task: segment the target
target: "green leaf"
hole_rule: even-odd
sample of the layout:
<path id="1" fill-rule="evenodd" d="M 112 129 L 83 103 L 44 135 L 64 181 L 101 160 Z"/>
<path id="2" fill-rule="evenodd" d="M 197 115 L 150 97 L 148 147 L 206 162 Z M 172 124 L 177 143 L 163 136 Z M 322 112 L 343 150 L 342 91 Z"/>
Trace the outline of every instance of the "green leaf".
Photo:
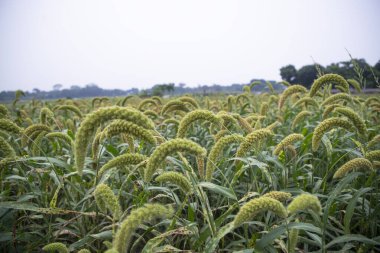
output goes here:
<path id="1" fill-rule="evenodd" d="M 372 188 L 363 188 L 359 190 L 354 194 L 354 195 L 347 206 L 344 218 L 344 230 L 346 234 L 349 234 L 350 232 L 350 224 L 356 205 L 357 202 L 359 197 L 364 194 L 372 190 Z"/>
<path id="2" fill-rule="evenodd" d="M 115 157 L 119 155 L 119 151 L 114 146 L 110 144 L 109 144 L 105 146 L 106 150 L 114 156 L 115 156 Z"/>
<path id="3" fill-rule="evenodd" d="M 266 234 L 259 240 L 258 240 L 256 244 L 255 249 L 260 251 L 264 250 L 264 248 L 270 245 L 275 239 L 279 237 L 287 231 L 287 229 L 286 224 L 280 225 L 282 226 L 277 227 Z M 295 223 L 290 223 L 288 224 L 288 228 L 289 230 L 294 228 L 299 230 L 303 230 L 319 234 L 323 234 L 322 233 L 321 229 L 313 225 L 308 223 L 294 222 Z"/>
<path id="4" fill-rule="evenodd" d="M 228 188 L 217 185 L 210 182 L 200 182 L 198 185 L 204 188 L 206 188 L 212 191 L 220 194 L 223 195 L 228 198 L 235 200 L 237 200 L 237 198 L 233 190 L 232 190 Z"/>
<path id="5" fill-rule="evenodd" d="M 90 237 L 100 240 L 105 240 L 112 239 L 112 230 L 106 230 L 108 231 L 104 231 L 97 234 L 91 234 Z"/>
<path id="6" fill-rule="evenodd" d="M 213 238 L 206 244 L 204 252 L 207 253 L 211 253 L 215 252 L 216 247 L 218 246 L 219 242 L 225 235 L 229 233 L 234 229 L 233 222 L 231 222 L 219 229 L 219 230 L 215 237 Z"/>
<path id="7" fill-rule="evenodd" d="M 325 246 L 325 249 L 327 249 L 334 245 L 342 243 L 346 243 L 351 241 L 355 241 L 360 242 L 365 244 L 376 245 L 380 245 L 380 243 L 374 240 L 368 238 L 362 235 L 358 234 L 348 234 L 350 235 L 345 235 L 337 237 Z"/>

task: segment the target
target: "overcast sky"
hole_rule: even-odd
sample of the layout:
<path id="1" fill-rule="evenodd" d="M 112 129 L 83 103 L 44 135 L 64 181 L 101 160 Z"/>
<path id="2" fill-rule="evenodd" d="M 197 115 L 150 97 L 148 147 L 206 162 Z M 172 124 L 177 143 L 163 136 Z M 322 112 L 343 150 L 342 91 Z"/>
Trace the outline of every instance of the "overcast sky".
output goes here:
<path id="1" fill-rule="evenodd" d="M 104 88 L 146 88 L 159 83 L 182 82 L 188 85 L 246 83 L 253 78 L 280 80 L 279 68 L 292 63 L 298 68 L 304 65 L 313 63 L 311 56 L 322 65 L 349 59 L 346 47 L 354 57 L 364 58 L 373 66 L 380 58 L 380 0 L 280 0 L 276 1 L 232 0 L 193 0 L 189 1 L 171 0 L 100 1 L 90 0 L 0 0 L 0 90 L 33 89 L 51 90 L 54 84 L 60 83 L 65 87 L 95 83 Z"/>

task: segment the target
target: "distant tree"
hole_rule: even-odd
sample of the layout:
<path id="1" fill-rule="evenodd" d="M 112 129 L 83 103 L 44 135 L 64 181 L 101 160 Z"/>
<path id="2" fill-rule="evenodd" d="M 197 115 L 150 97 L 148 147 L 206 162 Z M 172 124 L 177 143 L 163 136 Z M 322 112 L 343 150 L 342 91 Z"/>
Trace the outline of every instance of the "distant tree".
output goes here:
<path id="1" fill-rule="evenodd" d="M 288 65 L 281 68 L 280 69 L 280 74 L 282 79 L 290 83 L 294 83 L 297 75 L 297 71 L 294 65 Z"/>
<path id="2" fill-rule="evenodd" d="M 318 72 L 314 65 L 307 65 L 305 66 L 304 66 L 297 71 L 297 75 L 296 78 L 297 83 L 301 84 L 308 88 L 310 88 L 313 82 L 317 77 Z"/>
<path id="3" fill-rule="evenodd" d="M 171 83 L 166 86 L 166 90 L 170 93 L 174 92 L 175 86 L 175 84 L 173 83 Z"/>
<path id="4" fill-rule="evenodd" d="M 41 91 L 37 88 L 33 88 L 32 92 L 35 93 L 40 93 Z"/>
<path id="5" fill-rule="evenodd" d="M 162 96 L 164 91 L 164 86 L 162 85 L 155 85 L 152 89 L 152 95 L 155 96 Z"/>
<path id="6" fill-rule="evenodd" d="M 380 72 L 380 60 L 374 65 L 374 69 L 375 69 Z"/>
<path id="7" fill-rule="evenodd" d="M 53 89 L 54 91 L 58 91 L 64 86 L 61 84 L 56 84 L 54 86 L 53 84 Z"/>
<path id="8" fill-rule="evenodd" d="M 77 90 L 81 89 L 81 87 L 77 85 L 73 85 L 69 88 L 72 90 Z"/>

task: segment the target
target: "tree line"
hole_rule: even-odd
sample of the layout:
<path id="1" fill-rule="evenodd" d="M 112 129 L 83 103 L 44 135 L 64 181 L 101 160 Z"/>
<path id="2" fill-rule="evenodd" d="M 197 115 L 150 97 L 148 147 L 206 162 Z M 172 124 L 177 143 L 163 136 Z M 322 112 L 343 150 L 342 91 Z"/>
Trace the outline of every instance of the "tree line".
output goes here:
<path id="1" fill-rule="evenodd" d="M 347 79 L 354 79 L 360 83 L 364 88 L 379 88 L 380 66 L 380 60 L 373 66 L 367 63 L 365 59 L 352 59 L 349 61 L 343 61 L 335 63 L 325 66 L 318 64 L 306 65 L 302 67 L 297 70 L 294 65 L 288 65 L 280 68 L 280 74 L 283 80 L 288 82 L 292 84 L 301 84 L 309 88 L 317 77 L 323 74 L 332 73 L 338 74 L 342 76 Z"/>
<path id="2" fill-rule="evenodd" d="M 199 85 L 196 87 L 188 87 L 183 83 L 176 84 L 172 83 L 156 84 L 152 88 L 144 89 L 133 88 L 128 90 L 118 89 L 104 89 L 95 84 L 88 84 L 83 87 L 76 85 L 71 86 L 69 89 L 62 89 L 62 84 L 57 84 L 53 85 L 53 90 L 49 91 L 42 91 L 36 88 L 31 92 L 25 91 L 22 99 L 47 99 L 70 98 L 98 97 L 103 96 L 117 96 L 138 95 L 143 97 L 150 96 L 179 95 L 187 93 L 193 93 L 206 95 L 214 93 L 227 93 L 229 94 L 241 92 L 244 86 L 250 84 L 255 81 L 260 81 L 261 84 L 255 86 L 254 91 L 258 93 L 268 91 L 268 86 L 265 80 L 261 79 L 253 79 L 246 83 L 236 83 L 226 86 L 217 84 L 209 85 Z M 380 88 L 379 80 L 380 74 L 380 60 L 373 66 L 369 65 L 364 59 L 352 59 L 349 61 L 343 61 L 325 66 L 317 64 L 306 65 L 298 69 L 293 65 L 288 65 L 280 68 L 280 74 L 282 79 L 292 84 L 301 84 L 309 88 L 317 77 L 323 74 L 330 73 L 335 73 L 341 75 L 347 79 L 355 79 L 365 88 Z M 15 97 L 16 91 L 2 91 L 0 94 L 0 101 L 12 101 Z M 284 89 L 283 85 L 275 81 L 269 81 L 275 90 L 279 92 Z"/>

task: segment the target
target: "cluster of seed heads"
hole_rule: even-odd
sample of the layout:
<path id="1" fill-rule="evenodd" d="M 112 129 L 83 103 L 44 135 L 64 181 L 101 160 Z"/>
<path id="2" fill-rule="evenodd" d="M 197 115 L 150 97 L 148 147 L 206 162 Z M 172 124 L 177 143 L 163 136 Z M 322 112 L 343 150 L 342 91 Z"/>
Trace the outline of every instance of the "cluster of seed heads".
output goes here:
<path id="1" fill-rule="evenodd" d="M 302 134 L 298 134 L 294 133 L 295 134 L 291 134 L 284 138 L 275 148 L 273 152 L 274 155 L 279 155 L 282 150 L 287 146 L 290 145 L 292 145 L 294 142 L 299 141 L 304 139 L 304 137 Z"/>
<path id="2" fill-rule="evenodd" d="M 165 172 L 155 178 L 155 181 L 162 183 L 163 182 L 168 182 L 178 186 L 185 194 L 190 193 L 192 190 L 192 186 L 190 182 L 185 176 L 180 173 L 172 171 L 168 172 Z"/>
<path id="3" fill-rule="evenodd" d="M 147 159 L 148 158 L 144 155 L 138 154 L 123 154 L 112 159 L 103 165 L 99 170 L 99 175 L 101 175 L 108 170 L 115 167 L 126 167 L 131 165 L 135 165 L 139 164 Z"/>
<path id="4" fill-rule="evenodd" d="M 282 218 L 286 218 L 288 214 L 286 209 L 283 204 L 279 201 L 273 198 L 269 197 L 266 197 L 262 196 L 264 197 L 255 198 L 251 200 L 240 208 L 239 212 L 236 215 L 233 222 L 234 226 L 237 227 L 246 222 L 251 220 L 258 214 L 265 211 L 270 211 L 274 213 L 278 216 Z"/>
<path id="5" fill-rule="evenodd" d="M 100 124 L 112 120 L 119 119 L 129 121 L 141 127 L 148 129 L 154 129 L 154 123 L 145 115 L 141 112 L 131 108 L 114 106 L 110 107 L 101 108 L 92 113 L 88 114 L 82 122 L 76 134 L 75 141 L 75 161 L 78 172 L 81 176 L 84 165 L 85 157 L 87 152 L 87 148 L 90 142 L 93 135 L 98 128 Z"/>
<path id="6" fill-rule="evenodd" d="M 192 141 L 185 139 L 177 138 L 168 141 L 164 143 L 157 147 L 149 158 L 145 172 L 144 178 L 146 182 L 150 181 L 154 173 L 158 168 L 162 167 L 165 162 L 166 157 L 172 154 L 179 152 L 184 152 L 192 154 L 196 156 L 205 157 L 207 153 L 206 149 L 203 148 L 196 143 Z"/>
<path id="7" fill-rule="evenodd" d="M 332 83 L 339 85 L 348 91 L 349 89 L 349 85 L 345 79 L 341 76 L 336 74 L 325 74 L 314 81 L 310 89 L 309 95 L 311 97 L 315 96 L 321 87 L 327 84 Z"/>
<path id="8" fill-rule="evenodd" d="M 113 241 L 113 246 L 114 252 L 127 252 L 134 231 L 142 224 L 146 222 L 152 222 L 159 218 L 163 219 L 171 217 L 174 213 L 173 209 L 160 204 L 145 204 L 145 206 L 136 209 L 131 212 L 122 222 L 117 232 Z"/>
<path id="9" fill-rule="evenodd" d="M 312 150 L 316 152 L 320 144 L 322 138 L 324 134 L 333 129 L 336 128 L 340 127 L 349 130 L 353 129 L 353 125 L 348 121 L 345 119 L 334 117 L 325 120 L 320 123 L 314 130 L 312 140 Z"/>
<path id="10" fill-rule="evenodd" d="M 207 110 L 198 110 L 200 109 L 187 113 L 180 122 L 178 129 L 177 136 L 177 138 L 184 138 L 186 137 L 186 133 L 188 129 L 191 125 L 194 122 L 198 120 L 203 120 L 208 121 L 215 125 L 220 126 L 222 122 L 223 121 L 211 112 Z"/>
<path id="11" fill-rule="evenodd" d="M 107 209 L 110 210 L 115 220 L 118 220 L 122 214 L 120 205 L 118 199 L 113 192 L 110 187 L 105 184 L 99 184 L 96 188 L 94 192 L 94 196 L 98 207 L 102 212 L 106 213 Z"/>

